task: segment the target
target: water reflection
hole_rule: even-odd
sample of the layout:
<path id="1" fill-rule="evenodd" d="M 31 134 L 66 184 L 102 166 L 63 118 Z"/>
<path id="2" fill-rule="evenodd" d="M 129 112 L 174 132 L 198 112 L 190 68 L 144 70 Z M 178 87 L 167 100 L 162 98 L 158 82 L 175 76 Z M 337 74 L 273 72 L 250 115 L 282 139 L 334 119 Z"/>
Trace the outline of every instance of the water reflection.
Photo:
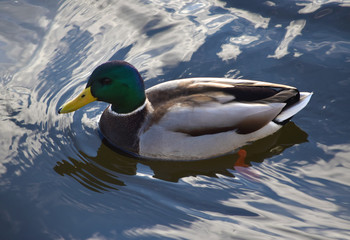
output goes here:
<path id="1" fill-rule="evenodd" d="M 97 152 L 97 156 L 91 156 L 81 151 L 79 153 L 79 158 L 68 157 L 70 159 L 57 162 L 54 170 L 62 176 L 67 175 L 71 177 L 89 189 L 98 192 L 103 191 L 116 190 L 120 186 L 126 185 L 120 178 L 120 174 L 133 175 L 137 174 L 137 164 L 148 165 L 153 172 L 153 177 L 167 181 L 176 182 L 183 177 L 203 175 L 216 178 L 218 174 L 230 177 L 234 177 L 233 170 L 237 167 L 250 167 L 252 162 L 261 163 L 267 158 L 280 154 L 287 148 L 307 141 L 307 134 L 291 121 L 275 134 L 255 142 L 242 148 L 248 153 L 244 160 L 236 153 L 225 156 L 207 160 L 183 162 L 176 161 L 172 162 L 166 161 L 154 161 L 138 159 L 116 150 L 112 150 L 106 143 L 102 143 Z"/>
<path id="2" fill-rule="evenodd" d="M 279 59 L 285 56 L 289 53 L 288 51 L 288 47 L 291 42 L 292 42 L 294 38 L 301 34 L 302 31 L 305 26 L 306 22 L 306 20 L 302 19 L 301 20 L 291 21 L 289 25 L 286 29 L 287 29 L 287 31 L 283 39 L 275 51 L 274 55 L 269 55 L 268 57 Z M 299 53 L 295 53 L 294 56 L 300 56 L 300 54 Z"/>
<path id="3" fill-rule="evenodd" d="M 338 6 L 345 7 L 350 7 L 350 3 L 349 1 L 339 0 L 321 1 L 317 0 L 305 0 L 305 1 L 297 3 L 295 4 L 298 6 L 304 7 L 298 11 L 300 14 L 304 14 L 316 12 L 319 9 L 324 5 L 331 3 L 336 4 L 336 3 L 340 5 Z M 325 11 L 328 12 L 329 10 L 329 9 Z M 324 14 L 323 16 L 325 16 Z"/>

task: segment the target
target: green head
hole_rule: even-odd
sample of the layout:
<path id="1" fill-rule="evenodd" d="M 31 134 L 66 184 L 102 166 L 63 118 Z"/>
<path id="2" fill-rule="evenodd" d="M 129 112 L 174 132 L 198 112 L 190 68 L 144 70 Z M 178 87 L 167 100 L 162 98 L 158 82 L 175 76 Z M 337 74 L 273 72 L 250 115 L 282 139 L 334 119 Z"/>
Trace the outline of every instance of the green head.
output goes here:
<path id="1" fill-rule="evenodd" d="M 74 100 L 62 106 L 58 113 L 64 113 L 74 111 L 90 102 L 97 100 L 106 102 L 112 104 L 112 109 L 118 113 L 129 113 L 141 106 L 145 101 L 146 99 L 143 80 L 136 68 L 124 61 L 111 61 L 98 66 L 91 75 L 84 91 Z M 81 107 L 78 102 L 83 102 Z"/>

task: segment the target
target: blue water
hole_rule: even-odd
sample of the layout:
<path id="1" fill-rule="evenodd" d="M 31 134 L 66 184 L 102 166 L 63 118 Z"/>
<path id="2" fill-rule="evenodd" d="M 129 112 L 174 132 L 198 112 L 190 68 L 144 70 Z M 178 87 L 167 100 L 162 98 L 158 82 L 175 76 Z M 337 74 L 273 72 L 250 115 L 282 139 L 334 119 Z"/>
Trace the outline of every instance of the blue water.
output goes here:
<path id="1" fill-rule="evenodd" d="M 0 239 L 259 239 L 350 239 L 350 113 L 348 105 L 350 101 L 350 1 L 322 1 L 311 0 L 295 1 L 216 1 L 212 0 L 176 1 L 50 1 L 0 1 Z M 238 155 L 233 154 L 210 161 L 179 163 L 145 162 L 112 150 L 101 141 L 96 121 L 107 104 L 95 103 L 70 115 L 57 115 L 59 106 L 84 88 L 88 75 L 98 65 L 110 59 L 124 59 L 139 69 L 148 87 L 173 79 L 204 76 L 252 79 L 292 85 L 303 91 L 314 91 L 310 104 L 278 133 L 244 148 L 248 155 L 244 165 L 237 163 Z"/>

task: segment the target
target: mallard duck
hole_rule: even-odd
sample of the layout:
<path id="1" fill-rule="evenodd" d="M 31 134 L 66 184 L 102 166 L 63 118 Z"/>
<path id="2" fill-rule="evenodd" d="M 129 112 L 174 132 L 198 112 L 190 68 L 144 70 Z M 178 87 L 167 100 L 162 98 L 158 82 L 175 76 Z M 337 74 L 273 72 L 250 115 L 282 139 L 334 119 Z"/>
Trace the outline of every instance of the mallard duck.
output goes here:
<path id="1" fill-rule="evenodd" d="M 66 103 L 59 109 L 58 113 L 68 113 L 76 110 L 93 101 L 102 101 L 110 104 L 101 115 L 99 125 L 101 133 L 110 144 L 126 152 L 145 158 L 164 160 L 193 160 L 206 159 L 230 153 L 251 142 L 265 137 L 272 134 L 282 127 L 290 118 L 306 106 L 313 94 L 308 92 L 300 92 L 295 88 L 290 86 L 259 81 L 236 79 L 214 78 L 192 78 L 168 81 L 149 88 L 145 92 L 143 79 L 135 67 L 125 61 L 110 61 L 99 66 L 93 71 L 84 90 L 74 99 Z"/>

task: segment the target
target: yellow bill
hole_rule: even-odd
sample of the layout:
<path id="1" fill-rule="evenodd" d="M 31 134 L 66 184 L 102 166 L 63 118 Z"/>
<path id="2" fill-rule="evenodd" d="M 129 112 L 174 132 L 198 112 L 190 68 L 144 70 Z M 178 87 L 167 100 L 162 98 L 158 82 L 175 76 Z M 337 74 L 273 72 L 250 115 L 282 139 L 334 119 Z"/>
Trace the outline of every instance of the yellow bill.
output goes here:
<path id="1" fill-rule="evenodd" d="M 70 101 L 62 105 L 60 109 L 58 111 L 59 114 L 72 112 L 92 102 L 97 100 L 91 93 L 91 88 L 89 87 L 85 89 L 77 96 L 77 97 Z"/>

